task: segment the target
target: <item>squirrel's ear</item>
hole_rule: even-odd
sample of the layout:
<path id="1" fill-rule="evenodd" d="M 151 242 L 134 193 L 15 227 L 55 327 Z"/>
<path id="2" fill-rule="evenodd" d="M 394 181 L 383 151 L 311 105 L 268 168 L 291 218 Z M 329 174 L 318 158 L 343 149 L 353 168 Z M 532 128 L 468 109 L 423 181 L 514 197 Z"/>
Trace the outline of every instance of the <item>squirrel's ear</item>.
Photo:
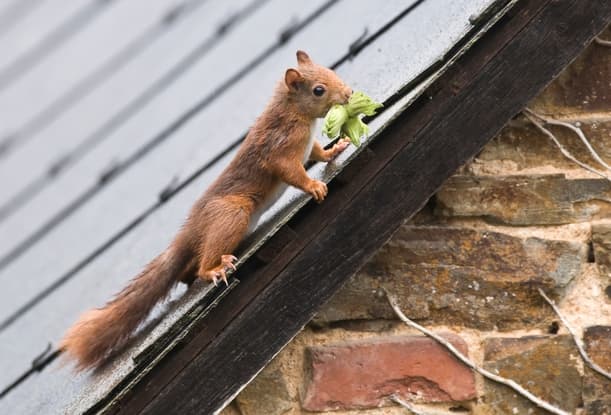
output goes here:
<path id="1" fill-rule="evenodd" d="M 302 75 L 298 70 L 291 68 L 290 68 L 286 70 L 285 75 L 285 82 L 289 89 L 297 90 L 299 86 L 299 82 L 300 84 L 304 79 Z"/>
<path id="2" fill-rule="evenodd" d="M 298 64 L 305 65 L 313 63 L 307 53 L 301 50 L 298 50 L 296 53 Z"/>

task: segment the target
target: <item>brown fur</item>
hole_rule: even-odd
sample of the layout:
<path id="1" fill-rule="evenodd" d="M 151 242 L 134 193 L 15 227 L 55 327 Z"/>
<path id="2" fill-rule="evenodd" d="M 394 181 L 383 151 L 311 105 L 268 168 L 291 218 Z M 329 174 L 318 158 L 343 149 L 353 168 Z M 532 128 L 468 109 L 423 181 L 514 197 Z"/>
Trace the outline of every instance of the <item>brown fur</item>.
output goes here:
<path id="1" fill-rule="evenodd" d="M 201 198 L 195 203 L 183 228 L 171 246 L 153 261 L 131 283 L 103 308 L 89 311 L 67 332 L 59 347 L 77 361 L 76 366 L 79 370 L 99 365 L 111 352 L 120 348 L 158 302 L 164 299 L 174 284 L 180 281 L 189 283 L 194 272 L 200 278 L 209 281 L 225 280 L 226 271 L 234 267 L 232 253 L 246 234 L 252 215 L 265 207 L 283 182 L 309 193 L 318 201 L 322 201 L 328 192 L 325 183 L 309 178 L 303 164 L 310 143 L 311 127 L 314 119 L 324 116 L 332 105 L 346 102 L 352 92 L 333 71 L 313 63 L 305 52 L 297 51 L 298 67 L 287 70 L 283 81 L 279 83 L 269 104 L 250 130 L 237 155 Z M 316 161 L 329 161 L 349 145 L 343 141 L 326 151 L 315 140 L 307 157 Z M 325 89 L 323 96 L 316 96 L 312 91 L 318 85 Z"/>

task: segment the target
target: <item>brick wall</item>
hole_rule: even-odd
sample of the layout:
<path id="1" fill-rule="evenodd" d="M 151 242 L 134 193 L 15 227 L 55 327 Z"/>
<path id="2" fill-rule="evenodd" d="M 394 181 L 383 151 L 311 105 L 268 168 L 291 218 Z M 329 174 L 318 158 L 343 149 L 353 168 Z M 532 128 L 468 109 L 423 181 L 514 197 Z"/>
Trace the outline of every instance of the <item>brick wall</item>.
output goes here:
<path id="1" fill-rule="evenodd" d="M 319 313 L 315 320 L 240 394 L 226 413 L 273 415 L 332 411 L 336 414 L 402 414 L 407 412 L 386 398 L 394 392 L 411 401 L 425 404 L 437 413 L 460 414 L 544 414 L 508 389 L 475 376 L 433 341 L 398 323 L 383 294 L 383 288 L 397 295 L 405 315 L 442 334 L 481 366 L 517 381 L 533 392 L 572 413 L 608 414 L 611 407 L 611 384 L 584 367 L 572 340 L 535 288 L 542 288 L 558 301 L 563 312 L 582 336 L 592 357 L 607 369 L 611 369 L 611 183 L 580 168 L 563 157 L 553 143 L 521 117 L 517 117 L 470 163 L 459 170 L 417 216 L 401 227 L 376 255 Z M 602 156 L 611 163 L 611 48 L 594 44 L 530 105 L 531 110 L 579 125 Z M 563 129 L 553 128 L 562 143 L 583 161 L 594 163 L 576 136 Z M 611 39 L 611 29 L 603 35 Z"/>

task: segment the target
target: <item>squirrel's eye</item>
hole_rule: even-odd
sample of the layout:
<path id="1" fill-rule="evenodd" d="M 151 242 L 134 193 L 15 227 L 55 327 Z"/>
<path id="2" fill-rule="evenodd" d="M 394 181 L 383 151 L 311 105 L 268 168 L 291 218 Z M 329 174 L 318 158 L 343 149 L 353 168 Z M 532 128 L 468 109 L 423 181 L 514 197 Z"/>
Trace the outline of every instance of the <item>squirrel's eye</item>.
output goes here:
<path id="1" fill-rule="evenodd" d="M 317 86 L 313 88 L 313 93 L 314 95 L 319 97 L 323 95 L 325 92 L 325 88 L 322 86 Z"/>

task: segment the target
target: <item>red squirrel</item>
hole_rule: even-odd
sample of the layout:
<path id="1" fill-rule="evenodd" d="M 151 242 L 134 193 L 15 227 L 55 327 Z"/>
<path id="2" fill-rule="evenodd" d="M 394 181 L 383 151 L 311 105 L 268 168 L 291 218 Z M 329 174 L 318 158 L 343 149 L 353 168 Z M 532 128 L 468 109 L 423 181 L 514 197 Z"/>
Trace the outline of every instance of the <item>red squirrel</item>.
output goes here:
<path id="1" fill-rule="evenodd" d="M 310 178 L 303 165 L 309 160 L 329 162 L 349 145 L 349 140 L 341 140 L 329 149 L 324 149 L 314 137 L 312 129 L 316 118 L 323 118 L 332 105 L 347 103 L 352 91 L 332 70 L 314 63 L 304 51 L 297 51 L 297 68 L 288 68 L 277 86 L 270 102 L 251 128 L 233 160 L 193 206 L 186 221 L 168 248 L 153 260 L 120 292 L 102 308 L 87 311 L 66 333 L 58 348 L 75 361 L 76 371 L 100 366 L 110 354 L 122 347 L 157 303 L 165 299 L 174 285 L 180 282 L 191 283 L 197 277 L 215 284 L 220 280 L 227 283 L 226 274 L 230 269 L 235 269 L 233 252 L 263 211 L 274 202 L 289 184 L 308 193 L 319 203 L 326 197 L 328 190 L 324 182 Z"/>

